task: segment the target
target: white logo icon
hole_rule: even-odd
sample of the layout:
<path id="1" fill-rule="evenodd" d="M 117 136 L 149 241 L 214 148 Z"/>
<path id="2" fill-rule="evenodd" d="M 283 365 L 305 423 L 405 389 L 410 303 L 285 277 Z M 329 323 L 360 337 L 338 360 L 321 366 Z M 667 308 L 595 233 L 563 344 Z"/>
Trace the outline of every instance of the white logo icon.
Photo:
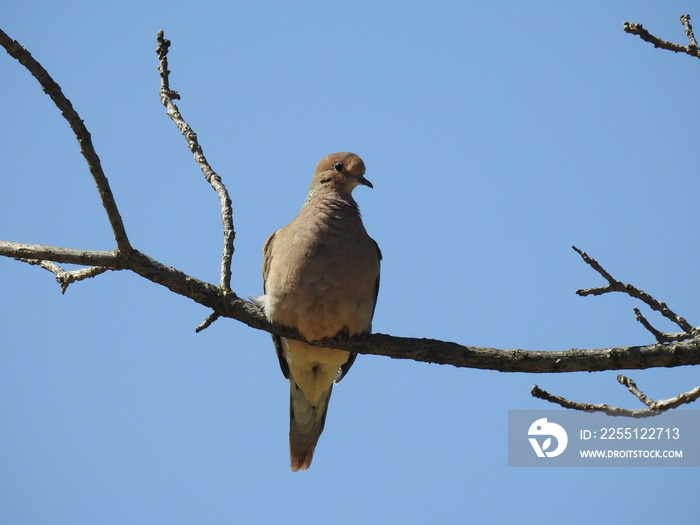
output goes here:
<path id="1" fill-rule="evenodd" d="M 546 436 L 541 445 L 537 438 L 533 437 L 528 438 L 534 450 L 538 457 L 554 457 L 558 456 L 566 449 L 568 442 L 568 437 L 566 432 L 563 427 L 555 423 L 547 421 L 547 417 L 535 421 L 530 427 L 528 431 L 528 436 Z M 552 446 L 552 436 L 556 439 L 557 444 L 555 450 L 549 450 Z"/>

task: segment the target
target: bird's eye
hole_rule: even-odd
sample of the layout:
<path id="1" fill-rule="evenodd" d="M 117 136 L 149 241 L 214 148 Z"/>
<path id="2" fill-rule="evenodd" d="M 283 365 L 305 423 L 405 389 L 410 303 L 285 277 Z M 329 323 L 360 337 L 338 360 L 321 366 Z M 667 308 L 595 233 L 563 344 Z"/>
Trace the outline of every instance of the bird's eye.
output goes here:
<path id="1" fill-rule="evenodd" d="M 340 162 L 336 162 L 333 167 L 336 172 L 342 172 L 344 168 L 344 165 Z"/>

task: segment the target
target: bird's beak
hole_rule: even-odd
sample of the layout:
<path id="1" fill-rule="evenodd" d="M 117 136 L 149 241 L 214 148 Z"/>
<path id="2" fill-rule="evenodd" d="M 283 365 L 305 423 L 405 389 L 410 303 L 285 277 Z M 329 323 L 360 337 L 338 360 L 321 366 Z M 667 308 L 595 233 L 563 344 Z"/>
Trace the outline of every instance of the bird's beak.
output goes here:
<path id="1" fill-rule="evenodd" d="M 357 179 L 359 183 L 366 186 L 370 188 L 374 188 L 373 187 L 372 183 L 363 176 L 361 176 L 357 178 Z"/>

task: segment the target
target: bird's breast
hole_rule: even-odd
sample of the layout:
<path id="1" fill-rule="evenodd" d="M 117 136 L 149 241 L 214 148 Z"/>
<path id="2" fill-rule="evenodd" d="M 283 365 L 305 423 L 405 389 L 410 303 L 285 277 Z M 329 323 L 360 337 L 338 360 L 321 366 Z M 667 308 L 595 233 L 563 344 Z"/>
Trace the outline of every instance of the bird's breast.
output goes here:
<path id="1" fill-rule="evenodd" d="M 338 225 L 333 220 L 303 221 L 304 228 L 295 228 L 292 222 L 288 227 L 289 231 L 280 230 L 277 234 L 289 235 L 289 239 L 276 244 L 288 247 L 284 253 L 273 252 L 268 282 L 276 283 L 274 287 L 266 290 L 266 312 L 272 321 L 295 327 L 310 341 L 337 335 L 340 331 L 355 334 L 370 331 L 374 306 L 376 281 L 379 271 L 379 257 L 358 257 L 358 254 L 375 253 L 376 248 L 364 229 L 358 216 L 357 221 L 346 221 Z"/>

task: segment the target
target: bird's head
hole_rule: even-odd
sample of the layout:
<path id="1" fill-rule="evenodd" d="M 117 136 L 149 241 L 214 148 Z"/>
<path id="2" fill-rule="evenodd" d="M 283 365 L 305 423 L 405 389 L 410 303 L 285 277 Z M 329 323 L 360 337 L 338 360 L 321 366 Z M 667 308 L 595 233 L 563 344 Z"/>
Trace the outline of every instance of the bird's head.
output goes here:
<path id="1" fill-rule="evenodd" d="M 312 184 L 312 190 L 316 190 L 322 187 L 326 186 L 339 193 L 349 195 L 356 186 L 363 185 L 371 188 L 374 186 L 364 177 L 365 171 L 365 165 L 361 158 L 356 154 L 345 152 L 338 152 L 327 156 L 320 160 L 316 167 Z"/>

